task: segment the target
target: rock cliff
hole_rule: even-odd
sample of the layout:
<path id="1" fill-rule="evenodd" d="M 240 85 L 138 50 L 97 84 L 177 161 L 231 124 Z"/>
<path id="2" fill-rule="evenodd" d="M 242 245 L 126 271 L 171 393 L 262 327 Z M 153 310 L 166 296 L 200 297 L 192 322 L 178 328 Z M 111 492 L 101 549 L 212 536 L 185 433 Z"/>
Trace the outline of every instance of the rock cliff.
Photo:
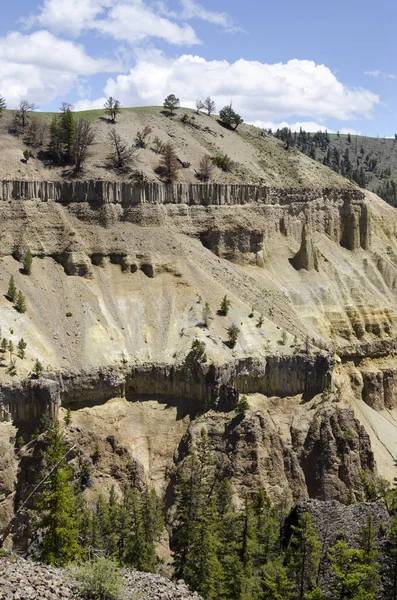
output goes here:
<path id="1" fill-rule="evenodd" d="M 374 480 L 378 471 L 392 477 L 394 449 L 389 442 L 395 404 L 396 342 L 397 221 L 393 210 L 373 196 L 353 188 L 282 188 L 259 186 L 110 183 L 101 181 L 51 182 L 4 181 L 0 185 L 0 320 L 1 336 L 15 348 L 22 337 L 27 342 L 26 357 L 18 358 L 15 352 L 1 352 L 0 381 L 0 412 L 12 477 L 4 480 L 0 514 L 9 515 L 11 500 L 20 501 L 21 481 L 30 476 L 15 445 L 15 435 L 28 434 L 42 414 L 70 409 L 83 456 L 90 457 L 97 441 L 104 452 L 104 465 L 95 485 L 110 487 L 116 462 L 126 482 L 130 476 L 151 480 L 162 494 L 171 485 L 168 473 L 182 462 L 200 425 L 207 426 L 216 452 L 224 457 L 237 495 L 251 485 L 264 487 L 272 499 L 288 490 L 294 499 L 364 499 L 361 471 Z M 27 313 L 19 314 L 5 296 L 10 275 L 26 297 Z M 248 394 L 251 410 L 240 422 L 233 411 L 241 394 Z M 20 261 L 29 247 L 34 257 L 31 275 L 24 274 Z M 228 331 L 232 323 L 240 329 L 236 345 L 231 347 Z M 42 361 L 44 372 L 39 378 L 30 375 L 35 359 Z M 196 339 L 204 344 L 203 356 L 195 356 L 191 346 Z M 227 316 L 218 311 L 225 294 L 231 303 Z M 107 440 L 113 435 L 120 453 Z"/>

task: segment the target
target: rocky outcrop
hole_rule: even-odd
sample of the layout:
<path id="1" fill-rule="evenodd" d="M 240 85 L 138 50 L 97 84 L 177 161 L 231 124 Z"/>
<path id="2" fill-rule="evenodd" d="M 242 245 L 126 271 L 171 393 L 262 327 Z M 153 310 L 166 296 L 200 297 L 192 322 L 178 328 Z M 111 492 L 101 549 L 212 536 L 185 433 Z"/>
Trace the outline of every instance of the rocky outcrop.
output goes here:
<path id="1" fill-rule="evenodd" d="M 4 385 L 0 386 L 0 421 L 11 421 L 16 424 L 33 422 L 37 422 L 45 413 L 56 414 L 61 404 L 60 387 L 57 381 L 52 379 L 42 378 L 37 379 L 29 378 L 21 382 L 16 381 L 11 385 Z"/>
<path id="2" fill-rule="evenodd" d="M 76 599 L 81 597 L 72 574 L 68 571 L 20 559 L 11 554 L 8 558 L 0 558 L 0 600 L 49 600 Z M 153 600 L 203 600 L 196 592 L 191 592 L 183 581 L 173 582 L 158 575 L 128 570 L 124 570 L 123 575 L 123 587 L 120 600 L 131 600 L 135 598 L 145 598 Z"/>
<path id="3" fill-rule="evenodd" d="M 291 259 L 291 263 L 296 270 L 304 269 L 309 271 L 312 270 L 318 270 L 318 259 L 316 251 L 314 245 L 312 236 L 305 223 L 302 230 L 302 236 L 301 245 L 299 250 L 297 254 Z"/>
<path id="4" fill-rule="evenodd" d="M 253 489 L 263 489 L 273 502 L 280 500 L 288 489 L 295 502 L 310 498 L 325 500 L 338 500 L 345 503 L 364 499 L 363 472 L 369 482 L 375 479 L 376 474 L 375 463 L 368 434 L 356 419 L 351 409 L 331 407 L 321 410 L 317 414 L 298 417 L 299 408 L 295 408 L 288 422 L 289 428 L 284 430 L 279 425 L 284 419 L 285 407 L 281 401 L 275 399 L 270 403 L 262 405 L 255 411 L 247 411 L 243 417 L 230 414 L 208 414 L 192 422 L 175 455 L 175 461 L 178 468 L 183 468 L 183 461 L 195 447 L 203 428 L 207 432 L 215 460 L 222 475 L 229 478 L 240 500 Z"/>
<path id="5" fill-rule="evenodd" d="M 365 473 L 370 480 L 376 476 L 376 467 L 369 437 L 364 428 L 354 416 L 353 410 L 348 408 L 338 409 L 324 409 L 313 419 L 301 450 L 301 462 L 309 497 L 324 500 L 336 499 L 346 503 L 352 501 L 363 500 L 363 483 L 362 474 Z"/>
<path id="6" fill-rule="evenodd" d="M 283 532 L 284 536 L 283 543 L 286 548 L 292 533 L 292 528 L 298 524 L 300 518 L 306 513 L 310 515 L 319 537 L 321 548 L 320 561 L 321 585 L 323 592 L 330 593 L 331 583 L 331 574 L 327 552 L 338 540 L 342 539 L 348 542 L 351 547 L 355 548 L 359 547 L 359 532 L 368 525 L 369 519 L 372 519 L 375 546 L 380 553 L 380 557 L 384 559 L 387 554 L 387 536 L 390 522 L 390 518 L 386 510 L 382 505 L 375 503 L 364 503 L 352 504 L 347 506 L 335 501 L 329 502 L 322 502 L 315 500 L 310 500 L 301 503 L 294 507 L 284 523 Z M 378 598 L 390 598 L 390 595 L 382 594 L 382 584 Z"/>

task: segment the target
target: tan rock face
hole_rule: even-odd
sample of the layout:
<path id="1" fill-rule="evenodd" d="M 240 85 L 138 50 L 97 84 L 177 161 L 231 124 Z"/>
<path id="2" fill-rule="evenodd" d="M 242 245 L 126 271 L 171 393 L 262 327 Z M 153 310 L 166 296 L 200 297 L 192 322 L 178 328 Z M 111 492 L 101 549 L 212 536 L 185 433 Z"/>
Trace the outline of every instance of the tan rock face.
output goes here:
<path id="1" fill-rule="evenodd" d="M 74 418 L 72 436 L 82 436 L 84 453 L 89 457 L 99 442 L 102 462 L 97 474 L 97 488 L 115 482 L 121 487 L 148 477 L 161 492 L 168 484 L 167 473 L 175 453 L 179 463 L 202 423 L 208 428 L 216 453 L 224 457 L 238 493 L 252 485 L 264 487 L 271 498 L 280 497 L 287 488 L 295 499 L 310 497 L 348 499 L 362 497 L 361 471 L 375 476 L 375 464 L 368 438 L 348 405 L 354 406 L 358 416 L 395 407 L 395 366 L 392 354 L 397 349 L 396 334 L 397 229 L 394 212 L 356 189 L 281 189 L 250 186 L 132 186 L 126 183 L 82 182 L 65 183 L 3 182 L 0 195 L 0 230 L 3 252 L 0 261 L 0 335 L 16 344 L 22 337 L 27 341 L 26 359 L 16 359 L 17 375 L 13 378 L 0 366 L 0 416 L 19 425 L 37 420 L 45 411 L 73 410 Z M 27 298 L 27 313 L 19 315 L 5 297 L 10 275 Z M 239 423 L 230 412 L 241 393 L 260 398 L 252 411 Z M 28 248 L 34 253 L 32 275 L 23 275 L 19 258 Z M 193 360 L 190 349 L 196 338 L 205 344 L 205 360 Z M 37 380 L 27 377 L 37 357 L 43 363 L 46 376 Z M 235 347 L 231 349 L 227 332 L 232 323 L 240 330 Z M 225 294 L 232 303 L 227 317 L 217 313 Z M 340 386 L 335 375 L 335 359 L 344 378 Z M 327 389 L 338 403 L 327 404 Z M 194 420 L 198 412 L 217 410 Z"/>

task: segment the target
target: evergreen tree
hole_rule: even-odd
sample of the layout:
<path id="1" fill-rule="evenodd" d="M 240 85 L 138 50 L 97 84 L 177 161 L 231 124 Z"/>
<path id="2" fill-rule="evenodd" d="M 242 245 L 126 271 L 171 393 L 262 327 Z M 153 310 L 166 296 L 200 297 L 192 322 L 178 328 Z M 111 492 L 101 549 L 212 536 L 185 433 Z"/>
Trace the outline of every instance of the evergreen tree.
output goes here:
<path id="1" fill-rule="evenodd" d="M 0 119 L 2 116 L 3 112 L 6 108 L 7 107 L 5 98 L 4 97 L 0 95 Z"/>
<path id="2" fill-rule="evenodd" d="M 294 590 L 295 586 L 288 574 L 288 569 L 284 566 L 281 557 L 265 564 L 263 568 L 262 581 L 262 593 L 261 600 L 292 600 L 294 597 Z"/>
<path id="3" fill-rule="evenodd" d="M 15 303 L 14 305 L 16 310 L 20 313 L 25 313 L 26 311 L 26 299 L 24 295 L 21 291 L 19 291 L 16 298 Z"/>
<path id="4" fill-rule="evenodd" d="M 44 436 L 45 448 L 42 454 L 42 464 L 39 479 L 52 472 L 35 500 L 34 511 L 36 519 L 34 530 L 38 540 L 40 559 L 48 564 L 64 566 L 79 556 L 77 508 L 72 468 L 66 463 L 61 461 L 68 449 L 68 444 L 60 429 L 58 421 L 53 417 L 47 420 Z"/>
<path id="5" fill-rule="evenodd" d="M 291 574 L 296 583 L 297 597 L 301 600 L 304 598 L 306 592 L 310 592 L 315 586 L 318 572 L 320 557 L 320 545 L 317 533 L 310 514 L 306 513 L 300 518 L 297 526 L 292 526 L 292 534 L 286 554 L 286 563 Z"/>
<path id="6" fill-rule="evenodd" d="M 23 338 L 21 338 L 18 343 L 17 348 L 18 346 L 18 356 L 20 359 L 24 359 L 26 354 L 25 352 L 27 345 Z"/>
<path id="7" fill-rule="evenodd" d="M 220 308 L 220 312 L 223 316 L 227 316 L 231 303 L 227 296 L 225 295 L 222 300 Z"/>
<path id="8" fill-rule="evenodd" d="M 231 104 L 226 106 L 219 111 L 219 116 L 222 121 L 223 122 L 230 127 L 234 126 L 234 130 L 236 130 L 239 124 L 243 123 L 243 120 L 239 114 L 234 111 Z"/>
<path id="9" fill-rule="evenodd" d="M 180 105 L 180 100 L 173 94 L 169 94 L 165 99 L 163 103 L 163 105 L 164 109 L 170 112 L 172 117 L 174 112 Z"/>
<path id="10" fill-rule="evenodd" d="M 241 556 L 242 521 L 234 506 L 232 498 L 232 490 L 229 479 L 225 478 L 219 484 L 215 492 L 218 520 L 218 556 L 221 566 L 223 574 L 223 593 L 221 597 L 226 599 L 233 598 L 240 598 L 243 590 L 243 582 L 244 578 L 243 565 Z"/>
<path id="11" fill-rule="evenodd" d="M 373 566 L 367 563 L 364 549 L 349 548 L 349 544 L 346 541 L 340 540 L 328 551 L 328 557 L 330 561 L 330 570 L 333 575 L 332 590 L 337 600 L 374 600 L 375 596 L 374 589 L 374 585 L 377 580 L 377 573 Z"/>
<path id="12" fill-rule="evenodd" d="M 106 101 L 104 105 L 104 109 L 105 114 L 109 116 L 112 124 L 116 122 L 117 115 L 121 112 L 121 107 L 120 102 L 112 97 L 109 97 Z"/>
<path id="13" fill-rule="evenodd" d="M 15 302 L 17 297 L 17 290 L 15 284 L 14 278 L 15 277 L 11 276 L 9 282 L 7 293 L 7 297 L 10 301 Z"/>
<path id="14" fill-rule="evenodd" d="M 76 125 L 73 112 L 69 106 L 61 115 L 60 118 L 61 140 L 64 159 L 68 161 L 73 161 L 74 147 L 74 143 L 76 132 Z"/>
<path id="15" fill-rule="evenodd" d="M 25 273 L 25 274 L 29 275 L 31 274 L 32 264 L 32 255 L 30 249 L 28 249 L 24 257 L 23 262 L 23 269 Z"/>
<path id="16" fill-rule="evenodd" d="M 160 164 L 158 168 L 162 176 L 167 183 L 173 183 L 178 177 L 178 172 L 180 167 L 174 147 L 171 143 L 167 143 L 164 147 Z"/>
<path id="17" fill-rule="evenodd" d="M 397 600 L 397 517 L 392 517 L 388 538 L 389 546 L 387 556 L 387 566 L 385 575 L 386 585 L 386 591 L 390 600 Z"/>
<path id="18" fill-rule="evenodd" d="M 60 124 L 60 120 L 58 115 L 54 115 L 51 121 L 50 130 L 50 138 L 49 143 L 48 150 L 55 162 L 60 163 L 62 160 L 63 153 L 62 146 L 62 133 Z"/>

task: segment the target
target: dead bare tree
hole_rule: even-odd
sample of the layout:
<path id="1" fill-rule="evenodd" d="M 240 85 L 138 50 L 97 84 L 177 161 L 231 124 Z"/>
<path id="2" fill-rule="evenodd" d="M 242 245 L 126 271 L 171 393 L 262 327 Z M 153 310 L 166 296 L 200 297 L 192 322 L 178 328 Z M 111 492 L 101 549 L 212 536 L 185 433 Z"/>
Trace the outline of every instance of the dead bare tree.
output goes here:
<path id="1" fill-rule="evenodd" d="M 207 112 L 208 116 L 211 116 L 211 114 L 215 113 L 216 107 L 215 101 L 210 98 L 212 97 L 208 96 L 204 101 L 203 103 L 203 107 Z"/>
<path id="2" fill-rule="evenodd" d="M 113 167 L 120 170 L 126 170 L 135 164 L 138 161 L 137 154 L 138 149 L 134 146 L 125 143 L 115 129 L 112 129 L 108 136 L 112 146 L 112 153 L 108 157 Z"/>
<path id="3" fill-rule="evenodd" d="M 32 111 L 36 110 L 37 106 L 33 103 L 31 103 L 26 100 L 21 100 L 19 108 L 17 112 L 18 112 L 20 116 L 20 120 L 21 128 L 24 130 L 28 122 L 30 114 Z"/>
<path id="4" fill-rule="evenodd" d="M 202 181 L 207 182 L 211 177 L 213 173 L 214 169 L 214 165 L 211 157 L 207 154 L 201 158 L 199 165 L 199 169 L 198 176 Z"/>
<path id="5" fill-rule="evenodd" d="M 200 110 L 205 107 L 204 106 L 203 101 L 200 99 L 196 99 L 195 105 L 196 107 L 196 113 L 199 114 Z"/>
<path id="6" fill-rule="evenodd" d="M 86 120 L 80 118 L 77 122 L 75 133 L 73 150 L 75 165 L 75 172 L 81 172 L 87 159 L 89 156 L 89 150 L 95 141 L 95 135 L 91 123 Z"/>

